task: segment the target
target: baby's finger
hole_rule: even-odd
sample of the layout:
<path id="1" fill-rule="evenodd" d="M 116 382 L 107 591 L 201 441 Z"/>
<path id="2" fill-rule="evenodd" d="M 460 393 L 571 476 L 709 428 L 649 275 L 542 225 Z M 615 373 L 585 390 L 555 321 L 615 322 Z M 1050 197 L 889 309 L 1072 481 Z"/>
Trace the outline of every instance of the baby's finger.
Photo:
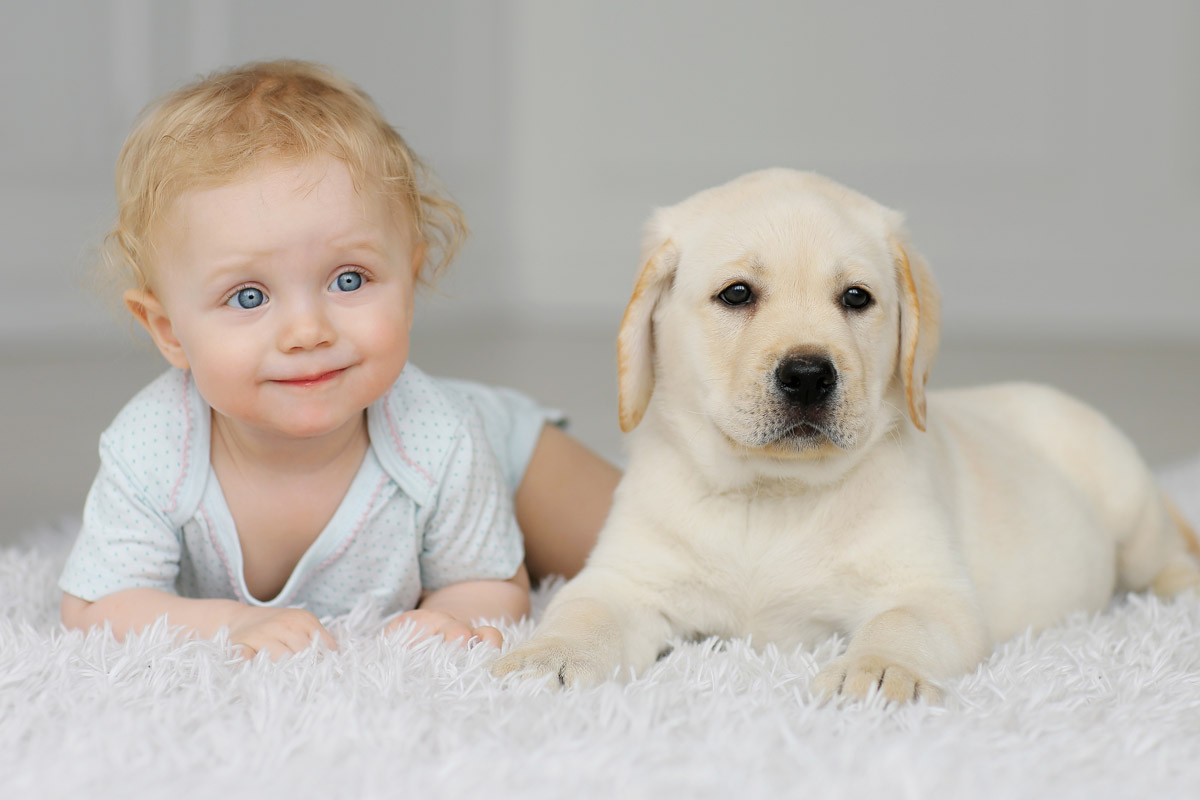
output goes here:
<path id="1" fill-rule="evenodd" d="M 497 648 L 501 647 L 503 641 L 501 632 L 496 628 L 492 626 L 481 626 L 474 629 L 474 635 L 479 641 L 479 643 L 486 644 Z"/>
<path id="2" fill-rule="evenodd" d="M 280 648 L 287 651 L 280 654 L 284 656 L 299 653 L 311 647 L 314 643 L 315 631 L 303 630 L 283 629 L 275 632 Z M 277 660 L 273 655 L 273 660 Z"/>
<path id="3" fill-rule="evenodd" d="M 305 647 L 310 647 L 319 642 L 321 644 L 329 650 L 337 650 L 338 646 L 337 642 L 326 628 L 318 621 L 314 619 L 310 624 L 302 626 L 299 631 L 304 635 L 307 643 Z"/>
<path id="4" fill-rule="evenodd" d="M 424 631 L 426 627 L 421 624 L 420 616 L 413 609 L 409 612 L 405 612 L 389 622 L 387 627 L 383 628 L 386 633 L 391 633 L 396 631 L 403 627 L 406 622 L 413 622 L 413 630 L 417 632 Z"/>
<path id="5" fill-rule="evenodd" d="M 448 619 L 439 627 L 438 633 L 441 634 L 446 642 L 452 642 L 456 643 L 460 646 L 466 646 L 469 642 L 474 633 L 469 625 L 456 620 Z"/>
<path id="6" fill-rule="evenodd" d="M 323 625 L 319 625 L 318 630 L 319 638 L 322 644 L 328 649 L 334 651 L 338 650 L 339 648 L 337 641 L 327 629 Z"/>
<path id="7" fill-rule="evenodd" d="M 414 643 L 422 641 L 436 634 L 425 621 L 425 616 L 418 609 L 401 614 L 391 621 L 385 629 L 385 633 L 392 633 L 411 622 L 412 632 L 409 642 Z"/>
<path id="8" fill-rule="evenodd" d="M 234 651 L 241 660 L 246 661 L 252 660 L 258 652 L 258 648 L 251 645 L 245 642 L 234 642 Z"/>
<path id="9" fill-rule="evenodd" d="M 336 641 L 328 631 L 320 622 L 316 616 L 307 611 L 293 610 L 297 613 L 289 614 L 283 621 L 283 630 L 289 631 L 303 638 L 303 645 L 300 645 L 295 636 L 280 637 L 285 639 L 294 652 L 298 652 L 312 646 L 316 641 L 320 641 L 324 646 L 331 650 L 337 650 L 338 646 Z"/>
<path id="10" fill-rule="evenodd" d="M 277 661 L 286 656 L 291 654 L 292 650 L 277 638 L 268 634 L 254 634 L 243 639 L 239 643 L 243 651 L 243 659 L 251 660 L 264 650 L 272 661 Z"/>

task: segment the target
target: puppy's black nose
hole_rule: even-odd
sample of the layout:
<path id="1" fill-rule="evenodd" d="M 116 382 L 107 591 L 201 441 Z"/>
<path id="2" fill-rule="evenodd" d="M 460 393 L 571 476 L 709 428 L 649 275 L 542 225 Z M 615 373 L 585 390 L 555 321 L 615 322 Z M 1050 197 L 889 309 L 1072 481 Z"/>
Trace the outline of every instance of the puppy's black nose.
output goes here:
<path id="1" fill-rule="evenodd" d="M 837 382 L 837 372 L 831 361 L 826 357 L 814 355 L 787 356 L 778 366 L 775 372 L 775 380 L 779 388 L 787 400 L 794 404 L 804 407 L 818 406 L 825 402 Z"/>

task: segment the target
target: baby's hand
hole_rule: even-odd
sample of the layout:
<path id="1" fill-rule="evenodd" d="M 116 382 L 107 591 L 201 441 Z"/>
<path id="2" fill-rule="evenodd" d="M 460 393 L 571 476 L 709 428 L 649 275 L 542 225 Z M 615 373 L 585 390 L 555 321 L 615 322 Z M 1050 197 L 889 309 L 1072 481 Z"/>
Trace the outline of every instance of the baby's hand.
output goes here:
<path id="1" fill-rule="evenodd" d="M 266 650 L 273 661 L 302 651 L 311 646 L 318 637 L 328 649 L 337 650 L 337 643 L 311 612 L 295 608 L 263 608 L 244 606 L 230 622 L 230 641 L 242 648 L 242 657 L 249 660 L 261 651 Z"/>
<path id="2" fill-rule="evenodd" d="M 491 626 L 474 626 L 469 622 L 462 621 L 443 611 L 427 609 L 417 609 L 403 613 L 387 624 L 385 632 L 389 634 L 411 619 L 418 630 L 411 642 L 417 642 L 441 635 L 448 642 L 455 642 L 462 646 L 469 646 L 474 639 L 498 648 L 502 642 L 502 635 L 499 630 Z"/>

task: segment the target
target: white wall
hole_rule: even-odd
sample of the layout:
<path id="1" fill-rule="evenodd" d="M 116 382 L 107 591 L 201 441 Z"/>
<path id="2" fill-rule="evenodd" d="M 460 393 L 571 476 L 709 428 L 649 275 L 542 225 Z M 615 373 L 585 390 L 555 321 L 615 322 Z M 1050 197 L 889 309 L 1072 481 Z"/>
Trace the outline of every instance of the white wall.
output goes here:
<path id="1" fill-rule="evenodd" d="M 287 56 L 323 60 L 362 84 L 438 171 L 468 213 L 475 236 L 443 287 L 448 296 L 426 304 L 420 324 L 430 329 L 460 321 L 616 325 L 631 284 L 642 222 L 651 209 L 753 168 L 783 164 L 822 171 L 908 213 L 915 240 L 931 261 L 945 289 L 948 333 L 969 336 L 1179 340 L 1200 344 L 1200 247 L 1200 4 L 1188 0 L 965 3 L 924 1 L 895 4 L 598 0 L 591 2 L 340 2 L 335 12 L 318 0 L 29 2 L 5 2 L 0 43 L 0 237 L 7 258 L 0 262 L 0 343 L 126 335 L 77 282 L 111 215 L 111 165 L 135 112 L 157 94 L 211 68 L 256 58 Z"/>

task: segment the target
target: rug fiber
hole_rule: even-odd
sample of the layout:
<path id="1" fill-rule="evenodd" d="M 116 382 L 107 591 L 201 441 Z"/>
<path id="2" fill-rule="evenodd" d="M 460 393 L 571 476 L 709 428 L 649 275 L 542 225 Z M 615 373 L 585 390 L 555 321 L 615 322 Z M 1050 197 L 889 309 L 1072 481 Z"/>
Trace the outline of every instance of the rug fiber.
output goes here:
<path id="1" fill-rule="evenodd" d="M 833 639 L 807 651 L 755 650 L 744 641 L 683 643 L 638 679 L 565 692 L 529 682 L 496 681 L 488 672 L 494 649 L 459 650 L 434 641 L 411 645 L 401 635 L 383 637 L 378 613 L 366 606 L 329 623 L 341 650 L 308 652 L 280 663 L 238 661 L 224 641 L 177 643 L 161 624 L 120 644 L 104 632 L 66 633 L 58 623 L 55 581 L 76 523 L 27 534 L 22 545 L 0 550 L 0 798 L 468 797 L 583 798 L 603 797 L 1090 798 L 1200 796 L 1200 600 L 1193 593 L 1168 603 L 1139 595 L 1118 598 L 1100 615 L 1076 615 L 1057 628 L 1004 643 L 978 670 L 947 685 L 944 706 L 889 707 L 877 700 L 841 707 L 818 704 L 808 693 L 812 676 L 843 644 Z M 1186 514 L 1200 518 L 1199 459 L 1162 476 Z M 503 628 L 509 641 L 530 636 L 532 621 Z M 558 586 L 536 593 L 535 615 Z"/>

